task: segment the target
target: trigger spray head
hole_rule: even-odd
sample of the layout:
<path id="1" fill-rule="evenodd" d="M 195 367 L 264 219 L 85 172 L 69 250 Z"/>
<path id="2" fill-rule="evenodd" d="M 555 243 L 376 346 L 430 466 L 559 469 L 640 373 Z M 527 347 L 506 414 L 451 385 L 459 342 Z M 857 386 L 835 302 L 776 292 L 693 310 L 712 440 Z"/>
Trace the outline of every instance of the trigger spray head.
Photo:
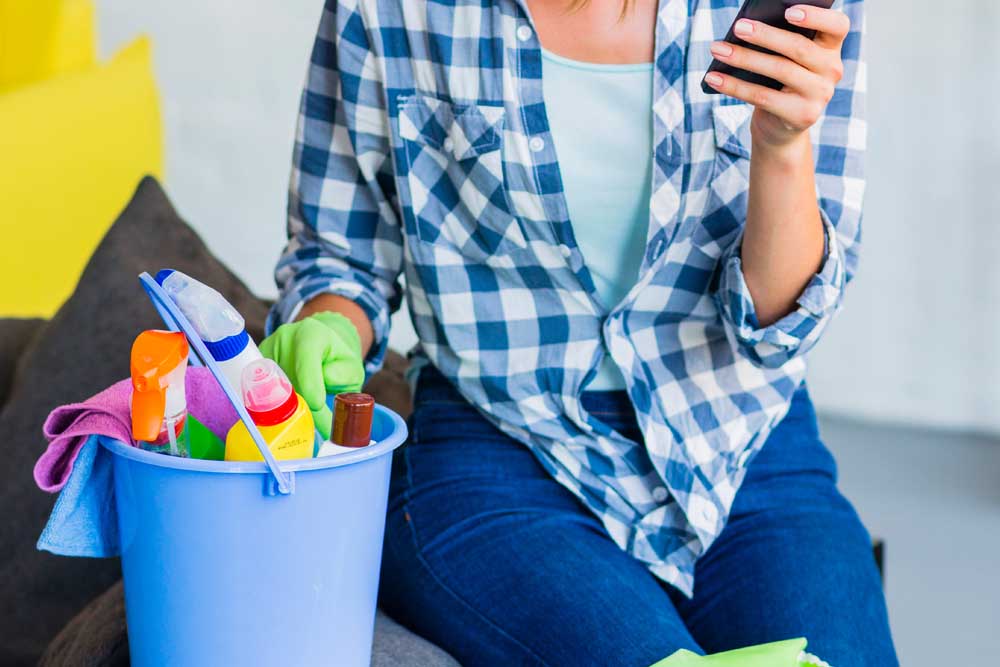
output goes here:
<path id="1" fill-rule="evenodd" d="M 189 351 L 187 340 L 182 333 L 157 330 L 148 330 L 141 333 L 134 341 L 131 352 L 130 369 L 133 393 L 131 402 L 132 436 L 136 441 L 154 441 L 160 433 L 164 418 L 185 409 L 184 388 L 184 377 Z"/>

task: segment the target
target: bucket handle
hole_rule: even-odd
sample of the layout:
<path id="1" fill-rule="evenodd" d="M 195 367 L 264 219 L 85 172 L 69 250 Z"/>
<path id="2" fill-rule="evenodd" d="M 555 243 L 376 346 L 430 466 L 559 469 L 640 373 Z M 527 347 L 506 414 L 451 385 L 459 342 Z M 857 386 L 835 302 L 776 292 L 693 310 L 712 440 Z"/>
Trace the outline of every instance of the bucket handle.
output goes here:
<path id="1" fill-rule="evenodd" d="M 184 332 L 195 354 L 190 360 L 194 366 L 204 365 L 210 370 L 240 418 L 263 457 L 273 479 L 273 483 L 268 484 L 270 495 L 275 495 L 273 491 L 276 485 L 277 494 L 288 495 L 294 492 L 294 476 L 282 471 L 259 430 L 253 421 L 235 390 L 230 384 L 196 332 L 193 326 L 172 300 L 147 271 L 139 275 L 140 282 L 169 330 Z"/>

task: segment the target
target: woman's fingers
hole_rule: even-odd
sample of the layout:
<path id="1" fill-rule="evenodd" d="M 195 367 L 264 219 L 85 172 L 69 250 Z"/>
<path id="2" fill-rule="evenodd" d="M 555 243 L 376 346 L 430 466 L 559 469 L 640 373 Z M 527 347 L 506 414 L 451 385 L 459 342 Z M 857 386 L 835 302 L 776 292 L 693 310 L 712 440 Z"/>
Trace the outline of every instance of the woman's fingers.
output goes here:
<path id="1" fill-rule="evenodd" d="M 807 98 L 797 93 L 786 91 L 777 91 L 767 87 L 746 82 L 736 77 L 713 72 L 706 75 L 706 82 L 721 93 L 744 101 L 781 119 L 788 129 L 798 132 L 808 129 L 821 117 L 826 103 L 818 99 Z"/>
<path id="2" fill-rule="evenodd" d="M 716 42 L 711 45 L 710 49 L 714 57 L 739 69 L 767 76 L 780 82 L 789 88 L 806 94 L 829 98 L 833 94 L 832 85 L 821 77 L 785 57 L 762 53 L 749 48 L 722 42 Z"/>
<path id="3" fill-rule="evenodd" d="M 785 87 L 780 91 L 743 81 L 736 77 L 715 72 L 709 73 L 704 80 L 715 90 L 744 101 L 774 118 L 765 125 L 774 129 L 768 131 L 777 146 L 800 134 L 816 123 L 822 115 L 843 75 L 841 47 L 850 29 L 850 20 L 841 12 L 803 5 L 795 5 L 786 10 L 786 19 L 793 25 L 816 31 L 816 39 L 810 39 L 793 31 L 774 27 L 758 21 L 741 19 L 734 25 L 734 33 L 746 43 L 770 51 L 764 54 L 743 46 L 714 43 L 711 49 L 716 58 L 737 68 L 779 80 Z"/>
<path id="4" fill-rule="evenodd" d="M 797 5 L 787 9 L 785 15 L 786 20 L 793 25 L 814 30 L 818 33 L 815 41 L 821 46 L 828 48 L 839 48 L 850 31 L 851 24 L 848 16 L 844 12 L 805 5 Z"/>
<path id="5" fill-rule="evenodd" d="M 830 68 L 835 57 L 839 61 L 839 53 L 834 52 L 803 36 L 787 30 L 779 29 L 761 22 L 742 19 L 735 24 L 734 33 L 742 40 L 765 48 L 787 58 L 811 71 L 822 74 Z"/>

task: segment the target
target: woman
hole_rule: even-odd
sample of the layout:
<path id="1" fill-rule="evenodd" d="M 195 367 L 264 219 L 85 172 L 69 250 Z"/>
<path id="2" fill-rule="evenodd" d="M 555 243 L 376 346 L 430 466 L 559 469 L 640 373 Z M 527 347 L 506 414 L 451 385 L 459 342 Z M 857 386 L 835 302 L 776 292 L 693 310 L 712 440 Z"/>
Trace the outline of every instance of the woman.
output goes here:
<path id="1" fill-rule="evenodd" d="M 751 21 L 736 26 L 739 37 L 776 55 L 718 42 L 738 11 L 736 3 L 705 0 L 493 0 L 379 2 L 330 0 L 322 17 L 303 98 L 290 197 L 289 244 L 276 272 L 282 295 L 272 314 L 271 328 L 288 321 L 270 347 L 325 424 L 324 389 L 360 381 L 362 356 L 369 373 L 380 367 L 390 319 L 404 292 L 420 343 L 412 356 L 416 386 L 409 444 L 395 458 L 381 588 L 384 604 L 395 617 L 453 653 L 464 665 L 649 665 L 681 648 L 706 653 L 805 635 L 812 651 L 837 666 L 897 664 L 868 534 L 835 485 L 835 464 L 822 443 L 804 382 L 805 356 L 832 319 L 856 265 L 862 193 L 864 70 L 860 60 L 861 0 L 828 9 L 789 7 L 789 22 L 817 31 L 814 40 Z M 722 96 L 703 93 L 701 80 L 712 58 L 781 80 L 779 92 L 716 74 L 706 80 Z"/>

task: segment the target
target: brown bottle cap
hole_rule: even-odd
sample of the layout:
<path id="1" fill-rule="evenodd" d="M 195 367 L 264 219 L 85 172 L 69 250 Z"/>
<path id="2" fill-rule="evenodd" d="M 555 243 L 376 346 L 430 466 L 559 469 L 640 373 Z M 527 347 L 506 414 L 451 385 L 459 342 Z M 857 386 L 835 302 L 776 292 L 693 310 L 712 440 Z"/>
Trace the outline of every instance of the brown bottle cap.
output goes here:
<path id="1" fill-rule="evenodd" d="M 348 447 L 360 447 L 367 446 L 371 440 L 371 430 L 375 399 L 370 395 L 362 393 L 343 393 L 336 395 L 335 400 L 333 424 L 331 440 L 335 444 Z"/>

